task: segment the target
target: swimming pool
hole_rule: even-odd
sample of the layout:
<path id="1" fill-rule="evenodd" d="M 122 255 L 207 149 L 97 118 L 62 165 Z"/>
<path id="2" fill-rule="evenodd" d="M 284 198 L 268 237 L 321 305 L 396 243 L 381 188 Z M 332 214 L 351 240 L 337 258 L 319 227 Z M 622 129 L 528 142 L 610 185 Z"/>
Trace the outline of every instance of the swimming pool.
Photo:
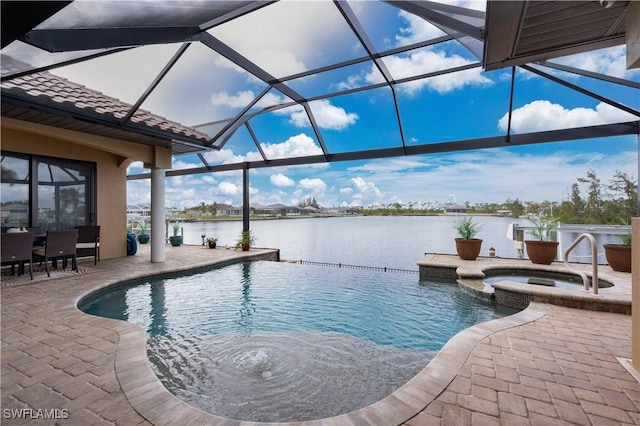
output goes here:
<path id="1" fill-rule="evenodd" d="M 454 334 L 475 324 L 516 312 L 479 301 L 459 291 L 453 282 L 420 282 L 415 275 L 336 269 L 272 262 L 252 262 L 232 265 L 201 273 L 120 286 L 87 298 L 78 306 L 87 313 L 130 321 L 143 327 L 149 335 L 148 355 L 158 376 L 169 390 L 192 405 L 225 417 L 253 421 L 303 421 L 333 416 L 367 406 L 391 393 L 419 372 Z"/>

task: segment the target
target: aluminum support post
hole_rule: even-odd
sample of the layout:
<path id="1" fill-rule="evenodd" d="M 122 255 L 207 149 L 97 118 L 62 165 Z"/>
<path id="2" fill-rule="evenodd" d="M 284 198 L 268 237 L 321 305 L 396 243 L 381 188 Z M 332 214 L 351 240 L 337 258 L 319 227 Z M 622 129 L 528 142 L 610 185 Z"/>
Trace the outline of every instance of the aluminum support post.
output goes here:
<path id="1" fill-rule="evenodd" d="M 248 163 L 245 162 L 243 169 L 243 232 L 250 230 L 250 218 L 249 183 L 249 170 Z"/>

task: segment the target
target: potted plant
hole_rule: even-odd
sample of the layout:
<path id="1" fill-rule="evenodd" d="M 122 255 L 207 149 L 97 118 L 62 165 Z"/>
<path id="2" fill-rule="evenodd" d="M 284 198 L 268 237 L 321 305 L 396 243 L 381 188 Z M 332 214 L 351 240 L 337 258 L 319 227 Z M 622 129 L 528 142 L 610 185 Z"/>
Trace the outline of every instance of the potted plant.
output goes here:
<path id="1" fill-rule="evenodd" d="M 535 240 L 525 240 L 527 254 L 532 263 L 548 265 L 552 263 L 557 258 L 557 248 L 559 243 L 556 241 L 552 241 L 552 237 L 555 232 L 557 225 L 555 218 L 547 218 L 540 215 L 529 219 L 534 226 L 534 228 L 528 232 Z"/>
<path id="2" fill-rule="evenodd" d="M 181 225 L 177 222 L 174 222 L 172 226 L 173 235 L 169 237 L 170 242 L 172 246 L 178 246 L 182 245 L 183 241 L 183 237 L 180 234 Z"/>
<path id="3" fill-rule="evenodd" d="M 209 248 L 212 249 L 216 248 L 217 244 L 218 238 L 210 237 L 211 238 L 207 238 L 206 241 L 208 245 Z"/>
<path id="4" fill-rule="evenodd" d="M 627 227 L 627 233 L 619 236 L 620 244 L 603 244 L 605 252 L 605 256 L 609 265 L 614 271 L 625 272 L 631 272 L 631 254 L 632 234 L 629 225 L 625 223 Z"/>
<path id="5" fill-rule="evenodd" d="M 139 243 L 142 244 L 146 244 L 150 241 L 150 237 L 148 233 L 148 225 L 146 221 L 145 220 L 141 220 L 137 223 L 139 223 L 139 233 L 137 237 Z"/>
<path id="6" fill-rule="evenodd" d="M 453 226 L 457 232 L 459 237 L 455 239 L 457 255 L 464 260 L 476 260 L 481 250 L 482 239 L 474 238 L 481 229 L 483 227 L 474 221 L 472 216 L 457 219 Z"/>
<path id="7" fill-rule="evenodd" d="M 235 248 L 236 250 L 249 251 L 250 247 L 254 245 L 255 241 L 255 238 L 251 230 L 242 231 L 236 241 Z"/>

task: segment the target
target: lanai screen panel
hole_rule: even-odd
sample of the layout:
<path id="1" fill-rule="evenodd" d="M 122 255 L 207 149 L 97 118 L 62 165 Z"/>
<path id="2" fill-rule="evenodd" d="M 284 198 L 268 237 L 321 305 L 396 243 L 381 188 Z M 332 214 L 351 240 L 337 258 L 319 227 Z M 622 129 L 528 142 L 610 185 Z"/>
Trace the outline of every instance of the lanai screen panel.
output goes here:
<path id="1" fill-rule="evenodd" d="M 332 1 L 321 1 L 306 2 L 302 1 L 282 1 L 274 3 L 254 12 L 218 26 L 207 31 L 212 35 L 228 45 L 257 66 L 276 78 L 280 78 L 361 56 L 366 53 Z"/>
<path id="2" fill-rule="evenodd" d="M 197 127 L 201 131 L 205 131 L 211 138 L 216 135 L 215 128 L 198 126 L 232 117 L 237 107 L 243 106 L 255 96 L 255 92 L 263 89 L 265 84 L 256 80 L 218 53 L 200 43 L 192 43 L 143 104 L 142 107 L 181 123 Z M 235 93 L 228 90 L 232 87 L 239 87 Z"/>
<path id="3" fill-rule="evenodd" d="M 299 157 L 300 150 L 272 149 L 303 133 L 310 143 L 304 156 L 327 161 L 335 154 L 376 150 L 505 135 L 518 130 L 500 123 L 510 109 L 510 69 L 492 73 L 482 72 L 485 22 L 484 2 L 472 2 L 461 8 L 444 2 L 315 1 L 247 2 L 221 1 L 144 1 L 122 2 L 77 0 L 25 35 L 33 46 L 17 41 L 3 49 L 2 76 L 103 53 L 102 57 L 50 70 L 104 94 L 207 134 L 208 142 L 199 134 L 193 149 L 233 152 L 224 162 L 236 161 L 238 168 L 252 154 L 263 160 Z M 533 102 L 554 99 L 540 99 L 527 92 L 527 79 L 547 79 L 551 90 L 571 92 L 570 84 L 586 84 L 582 99 L 564 109 L 587 108 L 599 112 L 598 104 L 617 111 L 598 123 L 638 121 L 638 87 L 628 89 L 584 77 L 578 77 L 540 67 L 548 76 L 524 68 L 515 71 L 514 114 Z M 457 115 L 458 105 L 473 106 L 477 114 Z M 613 97 L 613 103 L 602 100 L 586 91 Z M 125 120 L 105 123 L 114 126 L 127 126 Z M 182 131 L 182 140 L 174 140 L 174 150 L 177 142 L 193 137 Z M 625 78 L 637 79 L 637 73 L 623 73 Z M 556 75 L 569 83 L 553 82 Z"/>
<path id="4" fill-rule="evenodd" d="M 134 105 L 152 83 L 179 48 L 180 44 L 164 44 L 137 47 L 86 61 L 54 69 L 51 73 L 101 92 L 130 104 Z"/>

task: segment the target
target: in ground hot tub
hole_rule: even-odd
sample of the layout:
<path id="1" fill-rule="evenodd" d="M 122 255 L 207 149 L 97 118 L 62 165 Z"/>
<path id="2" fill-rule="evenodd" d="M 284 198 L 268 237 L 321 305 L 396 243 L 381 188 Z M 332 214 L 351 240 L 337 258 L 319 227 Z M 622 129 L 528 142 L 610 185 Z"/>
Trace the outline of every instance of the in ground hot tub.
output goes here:
<path id="1" fill-rule="evenodd" d="M 594 302 L 591 292 L 585 291 L 582 279 L 579 275 L 549 270 L 500 268 L 485 270 L 484 285 L 493 287 L 495 300 L 498 304 L 519 309 L 525 309 L 531 301 L 536 301 L 583 309 L 592 309 Z M 612 283 L 598 278 L 598 288 L 613 287 Z M 589 286 L 592 288 L 592 281 Z"/>
<path id="2" fill-rule="evenodd" d="M 491 285 L 499 282 L 506 281 L 514 282 L 526 285 L 535 285 L 562 288 L 574 290 L 583 290 L 583 279 L 578 275 L 570 273 L 564 273 L 553 271 L 529 269 L 520 269 L 500 268 L 498 269 L 492 269 L 484 270 L 485 276 L 483 280 L 485 283 Z M 613 283 L 599 279 L 597 287 L 602 288 L 612 287 Z"/>

